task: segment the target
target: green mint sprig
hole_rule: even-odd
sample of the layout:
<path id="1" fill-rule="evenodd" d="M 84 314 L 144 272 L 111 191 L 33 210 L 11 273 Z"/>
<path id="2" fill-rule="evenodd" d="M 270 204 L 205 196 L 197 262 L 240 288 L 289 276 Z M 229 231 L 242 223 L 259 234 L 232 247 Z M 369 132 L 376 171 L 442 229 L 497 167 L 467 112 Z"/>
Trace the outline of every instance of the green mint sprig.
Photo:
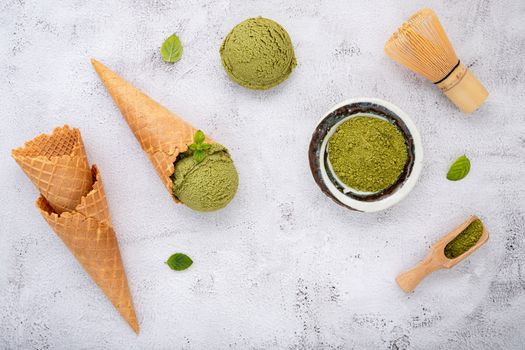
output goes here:
<path id="1" fill-rule="evenodd" d="M 192 154 L 194 160 L 198 163 L 202 162 L 206 156 L 206 152 L 205 151 L 209 149 L 211 146 L 210 144 L 204 143 L 205 139 L 205 137 L 204 133 L 200 130 L 199 130 L 195 133 L 194 138 L 194 143 L 188 146 Z"/>
<path id="2" fill-rule="evenodd" d="M 447 174 L 447 179 L 451 181 L 456 181 L 460 180 L 464 178 L 468 175 L 469 172 L 471 167 L 470 160 L 464 155 L 456 159 L 454 163 L 451 166 Z"/>
<path id="3" fill-rule="evenodd" d="M 165 263 L 173 270 L 180 271 L 184 270 L 190 267 L 193 263 L 192 259 L 186 255 L 182 253 L 176 253 L 172 255 L 171 255 Z"/>
<path id="4" fill-rule="evenodd" d="M 179 61 L 181 58 L 183 49 L 180 40 L 176 34 L 173 34 L 167 38 L 161 46 L 160 51 L 162 58 L 165 62 L 172 63 Z"/>

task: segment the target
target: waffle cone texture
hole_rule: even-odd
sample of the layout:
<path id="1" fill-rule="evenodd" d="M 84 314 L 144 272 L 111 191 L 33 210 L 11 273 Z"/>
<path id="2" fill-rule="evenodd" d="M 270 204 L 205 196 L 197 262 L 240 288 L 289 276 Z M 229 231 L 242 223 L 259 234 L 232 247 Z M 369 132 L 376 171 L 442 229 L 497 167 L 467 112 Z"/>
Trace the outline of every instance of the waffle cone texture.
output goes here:
<path id="1" fill-rule="evenodd" d="M 170 177 L 174 172 L 174 164 L 179 154 L 187 151 L 189 145 L 193 143 L 193 138 L 197 129 L 155 101 L 105 66 L 97 60 L 91 59 L 92 64 L 106 88 L 124 117 L 143 149 L 146 153 L 170 195 L 177 203 L 178 201 L 173 195 L 173 183 Z M 208 143 L 214 142 L 210 139 L 206 138 Z"/>
<path id="2" fill-rule="evenodd" d="M 79 130 L 66 126 L 55 129 L 51 135 L 43 134 L 28 142 L 22 147 L 12 151 L 12 156 L 41 193 L 36 203 L 37 208 L 49 225 L 62 240 L 85 270 L 102 290 L 118 311 L 137 334 L 139 328 L 115 233 L 113 229 L 101 178 L 96 165 L 90 169 Z"/>

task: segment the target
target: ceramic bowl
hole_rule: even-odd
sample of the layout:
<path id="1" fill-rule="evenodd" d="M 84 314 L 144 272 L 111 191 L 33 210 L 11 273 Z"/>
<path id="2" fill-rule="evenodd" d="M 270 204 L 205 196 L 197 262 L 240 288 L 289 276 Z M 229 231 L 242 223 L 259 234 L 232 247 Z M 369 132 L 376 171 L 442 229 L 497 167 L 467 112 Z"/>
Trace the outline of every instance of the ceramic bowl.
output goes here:
<path id="1" fill-rule="evenodd" d="M 345 101 L 335 106 L 322 117 L 313 133 L 309 148 L 309 159 L 311 171 L 316 182 L 325 194 L 339 204 L 353 210 L 365 212 L 373 212 L 386 209 L 402 200 L 414 187 L 421 173 L 423 158 L 423 153 L 420 135 L 414 123 L 409 116 L 396 106 L 383 100 L 375 98 L 358 98 Z M 363 114 L 389 121 L 400 130 L 404 137 L 407 148 L 408 160 L 400 177 L 393 185 L 381 191 L 374 193 L 365 193 L 354 190 L 342 183 L 332 171 L 327 152 L 327 142 L 339 125 L 350 118 Z"/>

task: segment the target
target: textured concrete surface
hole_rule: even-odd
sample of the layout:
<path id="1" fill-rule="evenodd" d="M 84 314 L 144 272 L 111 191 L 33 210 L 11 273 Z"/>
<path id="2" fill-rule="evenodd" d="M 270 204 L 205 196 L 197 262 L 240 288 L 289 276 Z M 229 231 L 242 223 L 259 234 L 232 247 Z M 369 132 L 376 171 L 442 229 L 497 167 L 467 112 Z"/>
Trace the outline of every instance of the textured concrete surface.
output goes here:
<path id="1" fill-rule="evenodd" d="M 0 2 L 0 104 L 2 109 L 0 135 L 0 349 L 254 349 L 273 348 L 312 349 L 525 349 L 525 116 L 524 111 L 525 4 L 522 0 L 424 1 L 74 1 L 58 3 L 30 0 L 4 0 Z M 81 128 L 91 162 L 100 166 L 141 326 L 141 335 L 136 337 L 33 208 L 38 193 L 9 155 L 10 149 L 37 135 L 65 123 Z M 380 97 L 397 105 L 413 117 L 423 137 L 426 158 L 422 177 L 413 192 L 399 205 L 378 214 L 360 214 L 343 209 L 322 195 L 310 175 L 306 151 L 312 129 L 325 110 L 345 98 L 360 96 Z M 239 194 L 228 208 L 218 213 L 202 214 L 174 205 L 89 63 L 90 56 L 98 58 L 162 103 L 231 148 L 241 177 Z M 490 100 L 474 115 L 464 116 L 431 85 L 390 60 L 381 50 L 388 36 L 405 18 L 423 6 L 433 6 L 440 16 L 458 53 L 491 92 Z M 280 22 L 291 34 L 299 65 L 286 83 L 268 92 L 249 91 L 229 81 L 221 66 L 218 51 L 222 39 L 236 23 L 259 14 Z M 482 216 L 492 236 L 486 246 L 453 269 L 434 273 L 413 294 L 404 295 L 394 282 L 395 275 L 423 258 L 429 245 L 472 213 Z M 183 60 L 173 65 L 162 63 L 158 50 L 164 38 L 177 31 L 184 45 Z M 449 182 L 444 178 L 450 162 L 465 152 L 472 160 L 472 173 L 462 182 Z M 196 261 L 190 269 L 177 274 L 163 263 L 171 253 L 184 251 Z"/>

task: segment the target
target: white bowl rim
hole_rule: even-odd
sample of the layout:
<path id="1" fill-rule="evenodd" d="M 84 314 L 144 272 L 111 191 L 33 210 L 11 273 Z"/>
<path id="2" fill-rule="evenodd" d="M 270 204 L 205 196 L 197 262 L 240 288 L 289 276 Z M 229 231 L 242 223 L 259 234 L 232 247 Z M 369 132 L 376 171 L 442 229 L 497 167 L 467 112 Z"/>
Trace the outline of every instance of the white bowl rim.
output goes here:
<path id="1" fill-rule="evenodd" d="M 319 161 L 322 180 L 332 195 L 343 204 L 353 209 L 364 212 L 377 212 L 389 208 L 400 201 L 407 196 L 416 184 L 422 170 L 423 158 L 423 148 L 420 134 L 413 120 L 403 111 L 398 107 L 391 103 L 378 98 L 371 98 L 362 97 L 344 100 L 332 107 L 318 122 L 317 126 L 334 111 L 344 106 L 357 103 L 371 103 L 379 105 L 390 110 L 398 116 L 405 124 L 413 140 L 414 150 L 414 160 L 411 172 L 406 179 L 395 192 L 381 199 L 373 201 L 361 201 L 345 195 L 336 188 L 328 176 L 323 161 Z M 328 135 L 322 141 L 319 153 L 320 157 L 324 157 Z"/>

